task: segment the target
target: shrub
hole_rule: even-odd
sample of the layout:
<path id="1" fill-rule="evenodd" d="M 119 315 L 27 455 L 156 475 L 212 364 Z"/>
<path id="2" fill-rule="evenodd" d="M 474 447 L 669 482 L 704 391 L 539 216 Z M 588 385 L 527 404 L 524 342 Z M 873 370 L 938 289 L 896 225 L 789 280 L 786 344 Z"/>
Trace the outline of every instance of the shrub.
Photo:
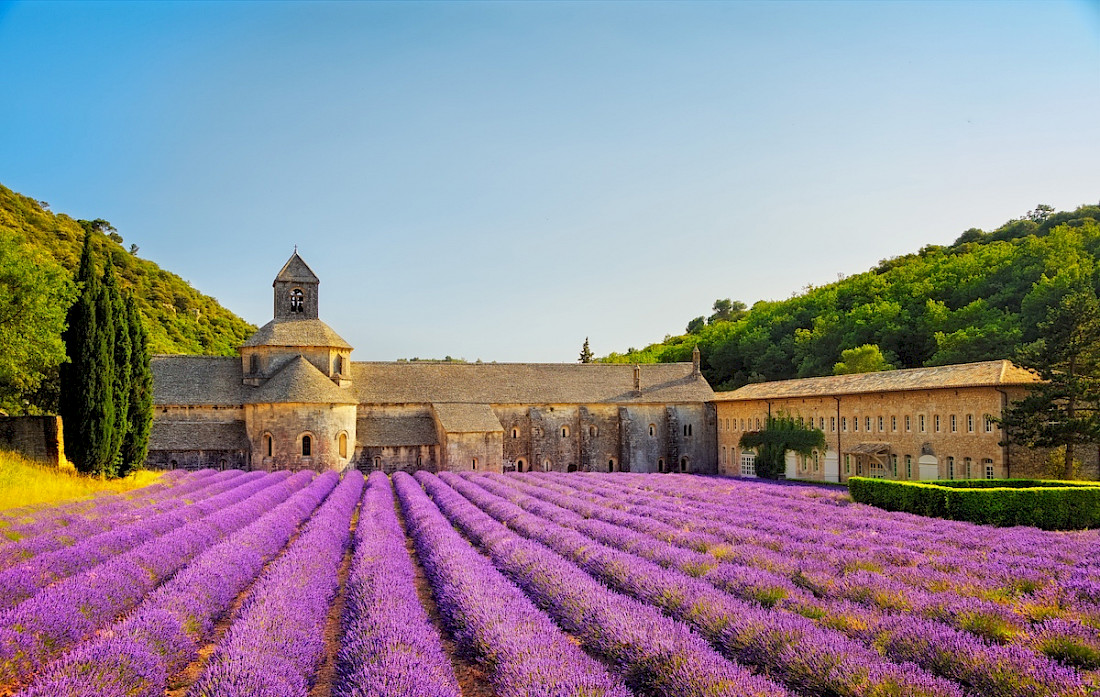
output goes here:
<path id="1" fill-rule="evenodd" d="M 1083 529 L 1100 527 L 1100 484 L 1035 480 L 981 480 L 938 482 L 910 482 L 854 477 L 849 479 L 849 490 L 853 500 L 889 510 L 998 526 L 1027 525 L 1049 530 Z"/>

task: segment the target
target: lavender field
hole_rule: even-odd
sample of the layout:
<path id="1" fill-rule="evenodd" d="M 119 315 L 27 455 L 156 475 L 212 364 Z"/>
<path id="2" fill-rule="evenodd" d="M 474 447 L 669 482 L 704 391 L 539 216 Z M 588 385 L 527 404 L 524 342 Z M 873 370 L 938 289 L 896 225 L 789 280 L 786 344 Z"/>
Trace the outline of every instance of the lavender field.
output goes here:
<path id="1" fill-rule="evenodd" d="M 1100 694 L 1100 532 L 1050 533 L 1028 528 L 998 529 L 887 512 L 851 503 L 841 490 L 674 475 L 588 474 L 455 475 L 263 473 L 205 472 L 170 474 L 153 487 L 77 504 L 0 512 L 0 695 L 233 697 L 406 695 L 452 697 L 692 695 L 939 696 L 1080 696 Z"/>

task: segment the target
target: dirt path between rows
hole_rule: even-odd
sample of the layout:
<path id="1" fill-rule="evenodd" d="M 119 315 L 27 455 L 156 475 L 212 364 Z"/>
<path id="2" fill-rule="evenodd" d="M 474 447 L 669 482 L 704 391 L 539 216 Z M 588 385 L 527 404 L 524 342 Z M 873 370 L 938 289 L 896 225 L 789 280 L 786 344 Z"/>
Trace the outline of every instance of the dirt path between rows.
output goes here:
<path id="1" fill-rule="evenodd" d="M 336 596 L 330 606 L 324 633 L 325 649 L 325 657 L 314 678 L 314 683 L 308 697 L 331 697 L 335 681 L 337 660 L 342 635 L 341 622 L 346 607 L 346 586 L 349 575 L 353 555 L 355 535 L 361 510 L 361 500 L 359 506 L 353 516 L 349 528 L 350 538 L 348 547 L 338 571 L 338 588 Z"/>

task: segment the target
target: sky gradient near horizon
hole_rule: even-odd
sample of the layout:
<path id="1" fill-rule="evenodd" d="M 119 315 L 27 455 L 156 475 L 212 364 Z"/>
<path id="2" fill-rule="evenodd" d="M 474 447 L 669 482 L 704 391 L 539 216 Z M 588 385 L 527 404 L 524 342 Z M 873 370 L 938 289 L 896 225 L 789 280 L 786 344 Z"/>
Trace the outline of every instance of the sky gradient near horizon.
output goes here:
<path id="1" fill-rule="evenodd" d="M 586 335 L 597 355 L 642 346 L 682 330 L 717 298 L 779 299 L 931 244 L 948 244 L 969 227 L 991 229 L 1043 203 L 1065 210 L 1100 198 L 1100 2 L 719 2 L 191 3 L 0 3 L 0 183 L 76 218 L 106 218 L 148 257 L 257 325 L 271 319 L 271 281 L 295 245 L 321 279 L 321 317 L 354 346 L 356 360 L 453 356 L 490 361 L 575 361 Z"/>

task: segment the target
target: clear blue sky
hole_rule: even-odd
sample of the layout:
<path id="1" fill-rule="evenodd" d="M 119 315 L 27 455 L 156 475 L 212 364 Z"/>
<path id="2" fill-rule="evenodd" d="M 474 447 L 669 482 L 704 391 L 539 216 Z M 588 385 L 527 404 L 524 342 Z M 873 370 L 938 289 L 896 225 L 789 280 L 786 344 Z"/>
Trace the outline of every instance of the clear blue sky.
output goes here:
<path id="1" fill-rule="evenodd" d="M 454 356 L 504 361 L 574 361 L 586 335 L 598 355 L 674 335 L 718 298 L 777 299 L 931 243 L 947 244 L 968 227 L 992 228 L 1044 202 L 1060 209 L 1100 201 L 1100 6 L 1095 2 L 990 2 L 554 3 L 0 3 L 0 183 L 79 218 L 105 218 L 149 257 L 258 325 L 271 317 L 270 281 L 296 245 L 321 278 L 322 317 L 354 345 L 359 360 Z"/>

